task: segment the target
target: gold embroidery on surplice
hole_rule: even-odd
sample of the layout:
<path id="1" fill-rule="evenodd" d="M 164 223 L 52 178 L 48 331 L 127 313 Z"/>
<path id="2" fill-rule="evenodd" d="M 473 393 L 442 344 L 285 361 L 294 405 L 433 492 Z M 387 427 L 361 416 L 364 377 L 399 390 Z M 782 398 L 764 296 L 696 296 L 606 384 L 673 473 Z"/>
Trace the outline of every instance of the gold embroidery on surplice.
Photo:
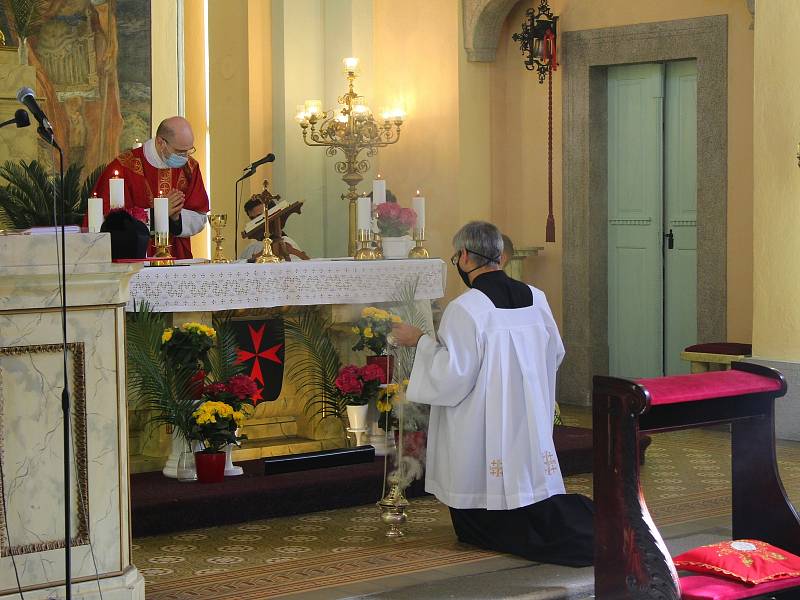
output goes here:
<path id="1" fill-rule="evenodd" d="M 498 459 L 494 459 L 489 464 L 489 474 L 495 477 L 502 477 L 503 473 L 503 469 L 502 460 Z"/>
<path id="2" fill-rule="evenodd" d="M 553 455 L 550 451 L 545 451 L 547 452 L 542 453 L 542 458 L 544 463 L 545 469 L 545 474 L 550 475 L 557 471 L 558 465 Z"/>

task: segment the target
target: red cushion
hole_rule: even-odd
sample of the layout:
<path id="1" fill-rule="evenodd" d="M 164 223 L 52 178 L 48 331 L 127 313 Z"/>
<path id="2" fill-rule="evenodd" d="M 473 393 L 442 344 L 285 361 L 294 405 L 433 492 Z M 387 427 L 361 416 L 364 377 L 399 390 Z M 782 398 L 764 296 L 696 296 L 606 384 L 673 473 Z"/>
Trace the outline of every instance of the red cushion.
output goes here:
<path id="1" fill-rule="evenodd" d="M 750 584 L 758 584 L 773 580 L 800 577 L 800 557 L 764 542 L 756 540 L 743 539 L 702 546 L 681 554 L 673 559 L 676 569 L 712 574 Z"/>
<path id="2" fill-rule="evenodd" d="M 685 348 L 685 352 L 693 352 L 713 354 L 732 355 L 740 356 L 747 355 L 751 355 L 752 351 L 752 344 L 725 342 L 719 343 L 706 343 L 693 345 Z"/>
<path id="3" fill-rule="evenodd" d="M 777 391 L 782 387 L 779 380 L 739 370 L 727 370 L 685 375 L 680 375 L 636 380 L 638 384 L 649 390 L 651 397 L 651 405 L 668 404 L 742 395 L 762 392 Z"/>
<path id="4" fill-rule="evenodd" d="M 738 600 L 789 588 L 800 585 L 800 577 L 770 581 L 754 586 L 719 577 L 703 575 L 680 577 L 681 600 Z"/>

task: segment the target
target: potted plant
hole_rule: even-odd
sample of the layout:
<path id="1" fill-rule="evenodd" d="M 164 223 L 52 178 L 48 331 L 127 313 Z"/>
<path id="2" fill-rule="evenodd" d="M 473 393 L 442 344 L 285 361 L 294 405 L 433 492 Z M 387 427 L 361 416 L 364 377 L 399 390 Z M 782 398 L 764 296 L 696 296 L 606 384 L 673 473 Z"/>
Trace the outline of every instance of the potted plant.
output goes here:
<path id="1" fill-rule="evenodd" d="M 194 454 L 197 470 L 197 478 L 200 483 L 217 483 L 223 481 L 226 459 L 226 455 L 223 450 L 228 445 L 240 443 L 241 437 L 237 435 L 237 431 L 245 419 L 245 410 L 235 410 L 229 403 L 210 399 L 204 393 L 204 400 L 192 414 L 192 428 L 189 435 L 190 439 L 199 441 L 204 448 Z"/>
<path id="2" fill-rule="evenodd" d="M 392 324 L 401 322 L 401 318 L 387 311 L 374 307 L 365 307 L 362 311 L 360 317 L 352 327 L 352 331 L 358 336 L 358 340 L 352 349 L 358 351 L 367 349 L 374 354 L 367 357 L 367 364 L 378 364 L 381 368 L 383 373 L 381 383 L 387 384 L 392 380 L 393 370 L 393 357 L 388 355 L 387 336 L 392 328 Z"/>
<path id="3" fill-rule="evenodd" d="M 356 433 L 357 445 L 361 445 L 362 440 L 367 430 L 367 413 L 370 401 L 377 397 L 381 384 L 383 373 L 379 366 L 372 364 L 361 367 L 352 364 L 342 367 L 334 383 L 339 395 L 346 405 L 347 414 L 351 430 Z"/>
<path id="4" fill-rule="evenodd" d="M 413 209 L 401 207 L 398 203 L 387 202 L 378 205 L 375 210 L 378 227 L 381 233 L 383 254 L 387 258 L 407 258 L 412 243 L 408 234 L 410 230 L 417 222 L 417 215 Z"/>

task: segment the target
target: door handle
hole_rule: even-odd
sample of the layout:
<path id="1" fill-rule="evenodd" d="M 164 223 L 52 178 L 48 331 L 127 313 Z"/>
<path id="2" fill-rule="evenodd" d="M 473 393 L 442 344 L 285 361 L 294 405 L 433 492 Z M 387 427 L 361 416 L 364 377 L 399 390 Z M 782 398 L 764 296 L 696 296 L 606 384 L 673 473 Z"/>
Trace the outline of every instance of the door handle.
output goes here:
<path id="1" fill-rule="evenodd" d="M 671 250 L 672 249 L 674 249 L 674 236 L 672 228 L 671 230 L 670 228 L 669 232 L 664 234 L 663 237 L 667 239 L 667 248 Z"/>

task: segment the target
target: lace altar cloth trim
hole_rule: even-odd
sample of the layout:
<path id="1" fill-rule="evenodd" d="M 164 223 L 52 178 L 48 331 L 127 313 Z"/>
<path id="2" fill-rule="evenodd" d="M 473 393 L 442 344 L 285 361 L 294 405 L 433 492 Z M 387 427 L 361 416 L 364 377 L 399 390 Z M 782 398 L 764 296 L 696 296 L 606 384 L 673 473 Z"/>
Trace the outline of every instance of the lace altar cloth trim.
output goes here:
<path id="1" fill-rule="evenodd" d="M 441 259 L 412 259 L 404 260 L 356 261 L 352 260 L 318 260 L 261 265 L 247 263 L 194 265 L 175 267 L 153 267 L 142 269 L 130 280 L 130 298 L 126 310 L 133 311 L 134 304 L 146 300 L 155 312 L 195 312 L 296 305 L 339 304 L 357 304 L 392 301 L 397 299 L 404 284 L 418 278 L 416 298 L 420 300 L 431 300 L 444 296 L 445 264 Z"/>

